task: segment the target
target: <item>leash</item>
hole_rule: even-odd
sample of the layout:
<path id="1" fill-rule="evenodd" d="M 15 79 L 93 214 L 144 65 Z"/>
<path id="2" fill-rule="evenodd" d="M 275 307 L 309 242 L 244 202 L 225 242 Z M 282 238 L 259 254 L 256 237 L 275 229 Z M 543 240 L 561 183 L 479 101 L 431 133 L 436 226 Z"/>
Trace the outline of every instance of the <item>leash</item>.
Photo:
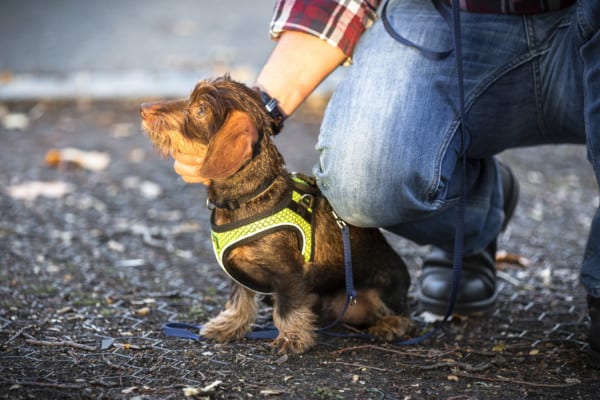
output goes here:
<path id="1" fill-rule="evenodd" d="M 338 316 L 336 320 L 323 327 L 316 329 L 317 332 L 330 336 L 350 338 L 371 338 L 371 335 L 357 333 L 357 334 L 338 333 L 329 330 L 340 324 L 349 306 L 356 302 L 357 294 L 356 290 L 354 286 L 349 226 L 332 211 L 335 219 L 342 233 L 344 257 L 345 279 L 346 297 L 345 304 Z M 162 326 L 163 333 L 167 336 L 201 341 L 205 339 L 198 333 L 204 325 L 170 321 L 166 323 Z M 275 339 L 279 333 L 276 327 L 270 327 L 266 328 L 261 328 L 248 332 L 245 336 L 246 339 Z"/>
<path id="2" fill-rule="evenodd" d="M 466 116 L 464 92 L 464 81 L 461 26 L 459 0 L 452 0 L 451 14 L 446 10 L 442 0 L 432 0 L 434 6 L 448 24 L 453 32 L 454 49 L 443 51 L 435 51 L 416 44 L 403 37 L 394 30 L 389 21 L 387 13 L 388 0 L 382 8 L 382 22 L 388 34 L 397 41 L 418 51 L 425 57 L 435 61 L 445 59 L 454 51 L 456 60 L 456 74 L 458 86 L 460 122 L 459 126 L 460 134 L 460 152 L 459 161 L 461 172 L 460 194 L 457 209 L 457 222 L 455 230 L 452 283 L 448 307 L 441 324 L 436 324 L 433 329 L 420 336 L 406 340 L 395 342 L 396 345 L 413 345 L 418 344 L 434 336 L 449 319 L 452 315 L 457 296 L 461 278 L 464 252 L 464 235 L 466 192 L 466 156 L 465 151 L 466 125 Z"/>
<path id="3" fill-rule="evenodd" d="M 460 153 L 459 162 L 461 170 L 461 180 L 459 201 L 457 207 L 457 222 L 456 226 L 453 259 L 453 268 L 451 292 L 448 307 L 441 324 L 436 324 L 432 329 L 417 337 L 392 343 L 396 345 L 412 345 L 419 344 L 435 335 L 452 315 L 457 296 L 461 278 L 464 250 L 464 236 L 466 184 L 466 156 L 465 151 L 466 125 L 466 116 L 464 92 L 464 81 L 461 26 L 459 0 L 452 0 L 452 10 L 450 14 L 444 6 L 442 0 L 432 0 L 436 9 L 443 17 L 453 31 L 454 48 L 444 51 L 435 51 L 413 43 L 396 32 L 390 24 L 387 12 L 388 0 L 383 6 L 381 15 L 383 26 L 391 37 L 400 43 L 415 49 L 425 57 L 432 60 L 442 60 L 446 58 L 454 51 L 456 59 L 456 75 L 458 84 L 460 124 Z M 341 230 L 343 242 L 345 271 L 346 297 L 345 305 L 336 320 L 324 327 L 317 329 L 317 332 L 331 336 L 350 338 L 360 338 L 371 339 L 372 335 L 364 334 L 353 334 L 337 333 L 329 330 L 341 322 L 348 307 L 356 302 L 357 293 L 354 287 L 352 266 L 350 234 L 348 225 L 334 213 L 336 221 Z M 170 321 L 162 326 L 163 333 L 167 336 L 195 340 L 205 340 L 198 332 L 202 329 L 202 325 Z M 245 339 L 273 339 L 277 337 L 279 331 L 275 328 L 260 328 L 247 333 Z"/>

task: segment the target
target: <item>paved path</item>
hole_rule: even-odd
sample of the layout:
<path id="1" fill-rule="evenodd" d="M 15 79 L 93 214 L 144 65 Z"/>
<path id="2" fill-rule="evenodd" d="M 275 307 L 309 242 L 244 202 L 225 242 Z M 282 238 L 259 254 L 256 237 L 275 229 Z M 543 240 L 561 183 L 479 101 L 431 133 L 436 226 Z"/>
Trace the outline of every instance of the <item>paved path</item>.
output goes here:
<path id="1" fill-rule="evenodd" d="M 250 83 L 274 46 L 267 33 L 274 2 L 270 0 L 249 1 L 245 0 L 179 0 L 173 1 L 151 0 L 146 1 L 130 0 L 85 1 L 73 0 L 51 1 L 41 0 L 1 0 L 0 8 L 0 99 L 84 96 L 88 97 L 175 96 L 186 95 L 198 79 L 230 72 L 234 78 Z"/>

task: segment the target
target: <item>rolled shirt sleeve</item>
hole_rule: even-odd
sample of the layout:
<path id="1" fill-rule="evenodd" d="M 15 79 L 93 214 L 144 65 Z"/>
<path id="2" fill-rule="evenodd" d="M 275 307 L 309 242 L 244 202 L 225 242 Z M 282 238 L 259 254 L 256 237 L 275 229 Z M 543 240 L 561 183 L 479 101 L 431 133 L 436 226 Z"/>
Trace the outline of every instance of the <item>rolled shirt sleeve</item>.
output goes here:
<path id="1" fill-rule="evenodd" d="M 377 18 L 377 8 L 381 0 L 276 0 L 274 12 L 270 26 L 270 33 L 272 38 L 276 39 L 285 31 L 300 31 L 314 35 L 334 46 L 339 48 L 350 60 L 354 47 L 365 30 L 369 28 Z"/>

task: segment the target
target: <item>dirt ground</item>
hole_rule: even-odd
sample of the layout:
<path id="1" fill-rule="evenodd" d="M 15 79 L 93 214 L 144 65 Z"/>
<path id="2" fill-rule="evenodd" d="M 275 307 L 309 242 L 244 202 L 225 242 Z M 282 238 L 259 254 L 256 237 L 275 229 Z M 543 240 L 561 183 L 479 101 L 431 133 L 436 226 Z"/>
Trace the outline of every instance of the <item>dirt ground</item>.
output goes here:
<path id="1" fill-rule="evenodd" d="M 27 102 L 0 104 L 0 369 L 0 398 L 7 399 L 225 399 L 267 398 L 308 399 L 598 399 L 600 371 L 590 369 L 585 362 L 587 319 L 585 295 L 578 282 L 578 270 L 592 213 L 598 204 L 598 192 L 582 146 L 566 146 L 516 150 L 501 155 L 513 167 L 521 182 L 522 196 L 513 221 L 499 242 L 506 255 L 498 266 L 502 291 L 494 314 L 477 318 L 456 318 L 432 339 L 413 347 L 321 335 L 318 346 L 304 355 L 278 355 L 265 340 L 246 340 L 226 345 L 166 337 L 160 328 L 166 321 L 203 322 L 220 311 L 227 298 L 228 283 L 215 261 L 211 250 L 204 187 L 181 183 L 172 170 L 172 163 L 157 156 L 139 129 L 138 101 L 79 101 L 65 102 Z M 320 110 L 305 108 L 288 123 L 283 135 L 316 136 Z M 420 262 L 428 249 L 389 235 L 389 239 L 409 263 L 414 284 L 418 278 Z M 47 151 L 68 148 L 99 152 L 97 160 L 88 152 L 78 166 L 63 159 L 54 167 L 46 164 Z M 300 160 L 303 153 L 290 144 L 281 150 Z M 411 301 L 417 321 L 423 320 L 412 290 Z M 269 309 L 265 307 L 261 321 L 268 322 Z M 111 158 L 107 168 L 101 168 L 106 154 Z"/>

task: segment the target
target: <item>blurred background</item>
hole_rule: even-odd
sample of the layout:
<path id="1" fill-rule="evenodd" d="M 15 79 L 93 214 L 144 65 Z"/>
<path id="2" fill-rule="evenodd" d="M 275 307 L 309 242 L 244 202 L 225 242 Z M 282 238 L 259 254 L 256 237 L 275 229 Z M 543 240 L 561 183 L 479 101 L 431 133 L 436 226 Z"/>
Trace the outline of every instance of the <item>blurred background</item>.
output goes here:
<path id="1" fill-rule="evenodd" d="M 197 80 L 228 72 L 236 79 L 250 83 L 268 56 L 273 45 L 268 32 L 274 1 L 264 0 L 255 1 L 239 0 L 222 1 L 212 0 L 143 1 L 131 0 L 107 0 L 103 1 L 79 0 L 1 0 L 0 5 L 0 99 L 84 97 L 111 97 L 176 96 L 187 95 Z"/>

